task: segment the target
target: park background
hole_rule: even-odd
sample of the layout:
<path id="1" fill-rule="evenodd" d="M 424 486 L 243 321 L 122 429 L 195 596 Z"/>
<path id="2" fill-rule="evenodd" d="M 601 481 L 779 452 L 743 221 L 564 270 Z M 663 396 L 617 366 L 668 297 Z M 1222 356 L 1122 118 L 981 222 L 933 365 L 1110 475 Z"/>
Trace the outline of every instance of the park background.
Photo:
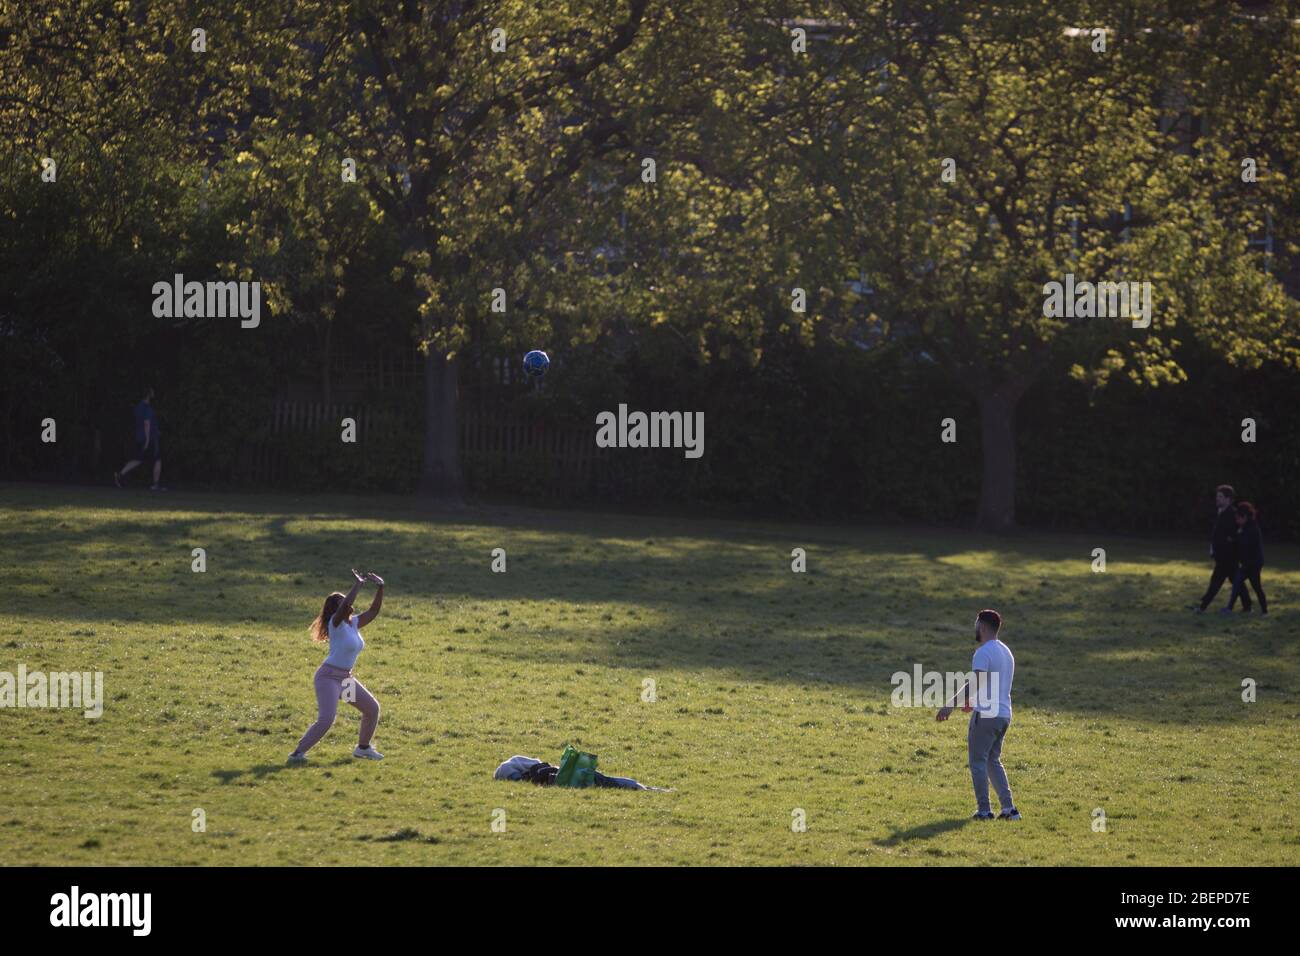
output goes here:
<path id="1" fill-rule="evenodd" d="M 1300 527 L 1295 162 L 1300 153 L 1300 12 L 1293 3 L 1036 1 L 997 3 L 582 0 L 348 3 L 319 0 L 0 0 L 0 555 L 13 617 L 0 641 L 0 671 L 103 672 L 105 712 L 0 708 L 0 859 L 16 865 L 183 864 L 1295 864 L 1300 562 Z M 893 674 L 967 668 L 974 611 L 997 606 L 1017 657 L 1016 718 L 1004 757 L 1025 821 L 974 834 L 963 726 L 891 702 Z M 383 573 L 389 593 L 357 672 L 381 700 L 380 764 L 351 758 L 357 716 L 348 707 L 305 767 L 284 764 L 315 709 L 308 623 L 353 565 Z M 1189 613 L 1206 580 L 1213 488 L 1228 480 L 1263 510 L 1270 616 Z M 1043 284 L 1066 275 L 1153 283 L 1153 325 L 1043 317 Z M 515 752 L 555 760 L 567 742 L 599 755 L 601 769 L 675 790 L 655 794 L 511 787 L 490 773 Z M 705 453 L 594 448 L 595 414 L 623 405 L 705 413 Z M 261 281 L 262 320 L 155 318 L 154 283 L 185 279 Z M 157 389 L 167 494 L 112 487 L 145 386 Z M 522 380 L 522 353 L 540 346 L 553 360 L 541 383 Z M 357 419 L 358 443 L 340 442 L 342 417 Z"/>
<path id="2" fill-rule="evenodd" d="M 1300 535 L 1294 164 L 1300 142 L 1296 11 L 1291 3 L 727 3 L 635 3 L 381 3 L 355 14 L 347 3 L 46 2 L 4 5 L 0 61 L 12 90 L 0 99 L 0 477 L 104 483 L 130 452 L 131 410 L 147 385 L 157 390 L 167 482 L 174 487 L 362 492 L 724 514 L 1189 533 L 1206 531 L 1212 487 L 1227 480 L 1260 506 L 1270 538 Z M 1116 320 L 1043 319 L 1042 284 L 1065 274 L 1153 282 L 1156 314 L 1150 331 Z M 596 412 L 629 408 L 705 412 L 706 455 L 594 448 Z M 197 281 L 237 278 L 262 282 L 263 321 L 154 318 L 152 286 L 178 273 Z M 542 384 L 523 380 L 519 359 L 537 346 L 554 361 Z M 360 423 L 356 445 L 338 441 L 344 416 Z M 939 442 L 942 419 L 957 421 L 956 444 Z M 58 442 L 41 441 L 44 419 L 58 422 Z M 806 313 L 791 310 L 793 288 L 807 291 Z M 1256 421 L 1257 442 L 1242 442 L 1244 418 Z M 43 158 L 57 161 L 56 181 L 42 180 Z M 357 182 L 343 182 L 342 160 L 355 161 Z M 498 287 L 508 308 L 490 311 Z"/>

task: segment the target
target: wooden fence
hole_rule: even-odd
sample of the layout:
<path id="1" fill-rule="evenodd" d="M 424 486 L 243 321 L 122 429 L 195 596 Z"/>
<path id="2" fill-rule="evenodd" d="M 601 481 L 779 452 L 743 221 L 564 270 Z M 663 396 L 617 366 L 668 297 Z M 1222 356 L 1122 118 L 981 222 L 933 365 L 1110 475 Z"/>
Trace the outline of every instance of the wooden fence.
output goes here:
<path id="1" fill-rule="evenodd" d="M 523 481 L 532 491 L 576 492 L 591 488 L 608 460 L 607 451 L 595 447 L 595 429 L 553 424 L 539 419 L 530 420 L 491 409 L 461 408 L 460 447 L 467 478 L 472 487 L 501 487 Z M 399 450 L 393 469 L 417 475 L 422 455 L 423 423 L 382 407 L 373 407 L 360 403 L 326 403 L 277 399 L 269 410 L 262 441 L 249 443 L 241 451 L 234 479 L 274 484 L 287 475 L 286 457 L 296 449 L 301 454 L 301 444 L 284 440 L 292 436 L 339 434 L 345 417 L 355 420 L 358 444 L 383 443 L 388 451 Z"/>
<path id="2" fill-rule="evenodd" d="M 570 486 L 585 487 L 592 479 L 595 468 L 606 456 L 595 446 L 595 430 L 513 418 L 498 413 L 464 410 L 461 417 L 461 452 L 467 467 L 473 469 L 518 463 L 543 468 L 552 479 Z"/>
<path id="3" fill-rule="evenodd" d="M 284 400 L 277 400 L 273 404 L 270 422 L 270 433 L 277 435 L 299 432 L 310 432 L 333 426 L 341 431 L 343 418 L 352 418 L 356 423 L 358 436 L 370 434 L 371 427 L 375 422 L 375 416 L 367 406 L 354 404 L 327 404 L 320 402 L 307 402 Z"/>

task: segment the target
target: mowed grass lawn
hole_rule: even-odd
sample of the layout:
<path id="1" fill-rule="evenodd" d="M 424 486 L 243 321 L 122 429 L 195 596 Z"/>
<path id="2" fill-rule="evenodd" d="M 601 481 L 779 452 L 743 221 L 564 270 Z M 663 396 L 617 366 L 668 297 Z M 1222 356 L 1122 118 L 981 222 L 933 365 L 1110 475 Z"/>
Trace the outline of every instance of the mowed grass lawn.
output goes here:
<path id="1" fill-rule="evenodd" d="M 1195 617 L 1186 610 L 1207 579 L 1206 542 L 1099 535 L 988 537 L 961 531 L 687 520 L 501 508 L 427 513 L 410 500 L 231 495 L 0 484 L 0 552 L 7 617 L 0 639 L 0 671 L 103 671 L 106 709 L 98 721 L 68 710 L 0 709 L 0 859 L 9 864 L 1086 864 L 1300 864 L 1300 550 L 1267 543 L 1266 586 L 1276 607 L 1270 617 Z M 969 669 L 974 611 L 991 604 L 1005 613 L 1004 637 L 1016 653 L 1015 717 L 1003 757 L 1025 819 L 1020 824 L 969 822 L 974 806 L 965 765 L 965 715 L 938 725 L 931 710 L 891 707 L 895 671 Z M 326 592 L 347 586 L 349 566 L 379 571 L 389 582 L 383 616 L 368 628 L 357 675 L 381 699 L 380 764 L 353 760 L 357 713 L 347 706 L 306 767 L 285 767 L 285 757 L 315 715 L 311 677 L 324 652 L 306 634 Z M 493 768 L 514 753 L 556 761 L 566 741 L 598 754 L 602 771 L 676 788 L 675 792 L 569 791 L 493 781 Z M 807 548 L 808 573 L 791 573 L 791 548 Z M 1107 548 L 1108 571 L 1091 573 L 1092 548 Z M 507 573 L 490 571 L 492 549 L 507 550 Z M 1257 681 L 1258 702 L 1242 702 L 1242 679 Z M 191 571 L 194 547 L 206 549 L 207 572 Z M 1094 831 L 1093 809 L 1105 810 L 1106 832 Z M 207 830 L 191 827 L 201 807 Z"/>

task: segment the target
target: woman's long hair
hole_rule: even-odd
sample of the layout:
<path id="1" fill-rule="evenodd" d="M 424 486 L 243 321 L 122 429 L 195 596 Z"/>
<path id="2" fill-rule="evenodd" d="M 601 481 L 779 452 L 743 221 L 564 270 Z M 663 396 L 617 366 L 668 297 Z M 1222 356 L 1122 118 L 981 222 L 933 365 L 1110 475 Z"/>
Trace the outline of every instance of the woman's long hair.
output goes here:
<path id="1" fill-rule="evenodd" d="M 1235 510 L 1237 514 L 1246 518 L 1248 523 L 1257 522 L 1259 515 L 1258 511 L 1250 501 L 1242 501 L 1237 503 Z"/>
<path id="2" fill-rule="evenodd" d="M 321 613 L 311 624 L 309 629 L 314 642 L 323 643 L 329 641 L 328 624 L 337 610 L 341 602 L 345 599 L 345 595 L 340 592 L 332 592 L 325 600 Z"/>

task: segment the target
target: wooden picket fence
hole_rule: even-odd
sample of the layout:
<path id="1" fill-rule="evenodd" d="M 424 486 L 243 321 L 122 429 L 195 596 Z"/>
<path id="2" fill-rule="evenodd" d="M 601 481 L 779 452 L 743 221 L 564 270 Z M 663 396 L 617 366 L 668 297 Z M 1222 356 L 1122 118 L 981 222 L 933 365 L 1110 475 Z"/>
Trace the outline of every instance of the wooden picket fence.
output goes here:
<path id="1" fill-rule="evenodd" d="M 302 445 L 286 441 L 290 436 L 332 433 L 336 439 L 341 432 L 343 418 L 351 418 L 355 421 L 358 441 L 363 444 L 387 440 L 400 433 L 402 422 L 394 415 L 380 411 L 359 403 L 330 403 L 277 399 L 269 407 L 260 441 L 250 442 L 238 450 L 230 479 L 255 482 L 275 486 L 289 472 L 287 458 Z M 418 446 L 411 452 L 418 463 L 419 450 Z"/>
<path id="2" fill-rule="evenodd" d="M 608 463 L 608 452 L 595 446 L 595 430 L 526 419 L 490 408 L 462 407 L 459 441 L 467 478 L 474 487 L 505 487 L 522 479 L 532 491 L 577 492 L 593 487 Z M 422 453 L 422 426 L 387 409 L 378 409 L 358 403 L 326 403 L 283 399 L 271 403 L 262 441 L 252 442 L 240 449 L 232 478 L 274 485 L 289 471 L 285 466 L 289 448 L 302 447 L 283 440 L 289 436 L 339 432 L 343 418 L 355 419 L 360 444 L 387 443 L 400 449 L 399 466 L 417 474 Z"/>
<path id="3" fill-rule="evenodd" d="M 359 435 L 368 435 L 374 420 L 373 412 L 365 406 L 282 400 L 277 400 L 273 404 L 270 426 L 271 433 L 277 435 L 298 432 L 310 432 L 330 426 L 341 429 L 342 420 L 349 417 L 355 420 Z"/>
<path id="4" fill-rule="evenodd" d="M 596 428 L 548 423 L 518 418 L 501 412 L 462 409 L 462 457 L 469 485 L 475 489 L 555 497 L 567 500 L 594 498 L 609 500 L 650 500 L 657 492 L 657 477 L 642 454 L 599 448 L 595 442 Z"/>
<path id="5" fill-rule="evenodd" d="M 553 480 L 569 485 L 584 486 L 590 482 L 595 468 L 605 457 L 595 445 L 594 429 L 585 429 L 514 418 L 496 413 L 466 409 L 461 416 L 461 451 L 467 467 L 518 463 L 544 468 Z"/>

